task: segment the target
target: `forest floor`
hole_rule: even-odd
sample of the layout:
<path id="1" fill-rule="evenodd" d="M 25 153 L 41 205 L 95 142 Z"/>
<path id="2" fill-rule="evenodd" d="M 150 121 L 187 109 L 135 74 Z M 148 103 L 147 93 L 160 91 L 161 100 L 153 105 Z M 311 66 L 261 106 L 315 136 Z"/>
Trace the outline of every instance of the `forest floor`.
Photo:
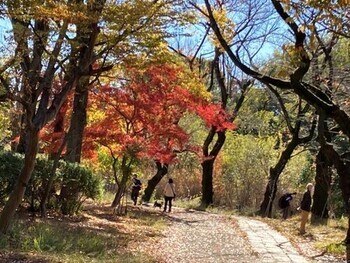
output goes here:
<path id="1" fill-rule="evenodd" d="M 48 221 L 53 225 L 58 225 L 66 237 L 62 237 L 73 243 L 83 242 L 69 239 L 70 232 L 79 230 L 79 235 L 84 239 L 94 240 L 94 236 L 103 236 L 103 244 L 99 252 L 87 252 L 87 244 L 78 248 L 73 245 L 63 248 L 58 254 L 59 245 L 46 251 L 43 247 L 34 251 L 8 248 L 0 250 L 0 262 L 13 263 L 22 263 L 71 262 L 119 262 L 185 263 L 256 262 L 266 262 L 270 263 L 285 262 L 297 263 L 308 262 L 344 262 L 344 258 L 333 256 L 321 249 L 315 248 L 315 243 L 321 240 L 313 231 L 302 236 L 295 234 L 296 225 L 297 219 L 285 220 L 289 222 L 263 220 L 259 218 L 247 217 L 179 208 L 173 208 L 172 213 L 163 213 L 161 209 L 151 206 L 129 206 L 127 215 L 119 216 L 112 213 L 111 208 L 107 205 L 88 205 L 79 218 L 59 218 L 53 217 Z M 42 220 L 38 218 L 29 218 L 24 223 L 28 228 Z M 110 257 L 102 257 L 96 254 L 114 255 Z M 96 241 L 93 249 L 101 245 Z M 80 259 L 72 254 L 81 254 Z M 61 243 L 62 236 L 56 241 Z"/>

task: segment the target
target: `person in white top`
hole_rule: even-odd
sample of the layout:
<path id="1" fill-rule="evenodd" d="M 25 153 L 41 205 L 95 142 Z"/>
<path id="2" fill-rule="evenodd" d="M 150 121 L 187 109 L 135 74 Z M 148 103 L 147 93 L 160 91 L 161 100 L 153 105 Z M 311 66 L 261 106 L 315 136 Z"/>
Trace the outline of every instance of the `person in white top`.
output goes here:
<path id="1" fill-rule="evenodd" d="M 173 181 L 174 180 L 170 178 L 164 189 L 164 201 L 165 199 L 164 211 L 162 212 L 166 212 L 168 206 L 168 212 L 171 212 L 172 204 L 173 197 L 174 199 L 176 195 L 175 192 L 175 185 Z"/>

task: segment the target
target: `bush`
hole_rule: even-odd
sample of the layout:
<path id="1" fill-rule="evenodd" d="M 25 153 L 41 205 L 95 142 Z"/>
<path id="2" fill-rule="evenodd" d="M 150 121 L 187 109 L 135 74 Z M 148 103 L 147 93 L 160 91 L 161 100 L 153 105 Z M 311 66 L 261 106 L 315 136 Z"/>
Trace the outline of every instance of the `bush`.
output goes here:
<path id="1" fill-rule="evenodd" d="M 29 203 L 31 211 L 38 211 L 40 207 L 41 200 L 43 199 L 47 186 L 48 181 L 52 175 L 53 162 L 52 160 L 48 160 L 42 156 L 39 156 L 36 161 L 36 163 L 24 197 L 25 202 Z M 47 207 L 57 207 L 56 191 L 60 186 L 60 182 L 62 179 L 60 174 L 60 170 L 58 169 L 55 174 L 55 179 L 47 201 L 48 202 Z"/>
<path id="2" fill-rule="evenodd" d="M 23 163 L 23 156 L 19 154 L 3 151 L 1 151 L 0 154 L 0 204 L 4 204 L 6 201 L 9 195 L 12 191 L 15 185 L 17 179 L 21 171 L 21 170 Z"/>
<path id="3" fill-rule="evenodd" d="M 80 208 L 83 202 L 88 198 L 95 199 L 101 196 L 103 191 L 103 184 L 101 179 L 93 174 L 92 170 L 74 163 L 67 163 L 62 167 L 63 181 L 62 185 L 61 198 L 62 204 L 61 209 L 64 214 L 73 214 L 77 212 Z"/>
<path id="4" fill-rule="evenodd" d="M 73 192 L 77 198 L 70 200 L 70 214 L 78 211 L 81 205 L 86 198 L 96 199 L 102 195 L 103 187 L 102 180 L 93 174 L 92 170 L 76 164 L 60 161 L 58 168 L 55 172 L 55 176 L 52 188 L 48 199 L 50 202 L 46 207 L 58 207 L 59 205 L 57 195 L 56 193 L 60 191 L 62 185 L 70 184 L 74 183 L 75 187 Z M 45 156 L 38 155 L 32 176 L 28 184 L 24 197 L 24 202 L 30 205 L 30 210 L 37 211 L 40 207 L 40 203 L 42 199 L 49 180 L 52 175 L 53 161 L 51 160 L 47 160 Z M 12 152 L 2 151 L 0 154 L 0 204 L 4 204 L 12 191 L 23 166 L 24 155 Z"/>

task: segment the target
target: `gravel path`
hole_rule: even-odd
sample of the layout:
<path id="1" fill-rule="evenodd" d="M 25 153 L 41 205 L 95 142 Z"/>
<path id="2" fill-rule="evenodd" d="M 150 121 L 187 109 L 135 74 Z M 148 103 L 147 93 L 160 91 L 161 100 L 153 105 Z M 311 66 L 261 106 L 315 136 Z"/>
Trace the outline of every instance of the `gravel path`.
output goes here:
<path id="1" fill-rule="evenodd" d="M 142 252 L 150 254 L 158 263 L 230 263 L 238 262 L 242 263 L 249 262 L 283 263 L 327 262 L 322 260 L 311 260 L 304 257 L 293 247 L 289 240 L 276 231 L 270 228 L 266 223 L 253 219 L 244 217 L 221 215 L 197 211 L 186 211 L 183 209 L 175 208 L 172 213 L 163 214 L 169 225 L 163 232 L 163 237 L 155 244 L 142 244 Z"/>
<path id="2" fill-rule="evenodd" d="M 229 217 L 204 212 L 192 211 L 187 211 L 175 208 L 174 213 L 164 214 L 169 220 L 170 224 L 168 228 L 163 232 L 164 236 L 157 246 L 158 248 L 155 256 L 159 262 L 174 263 L 205 263 L 250 262 L 255 262 L 258 258 L 251 248 L 247 239 L 234 220 L 229 220 Z"/>

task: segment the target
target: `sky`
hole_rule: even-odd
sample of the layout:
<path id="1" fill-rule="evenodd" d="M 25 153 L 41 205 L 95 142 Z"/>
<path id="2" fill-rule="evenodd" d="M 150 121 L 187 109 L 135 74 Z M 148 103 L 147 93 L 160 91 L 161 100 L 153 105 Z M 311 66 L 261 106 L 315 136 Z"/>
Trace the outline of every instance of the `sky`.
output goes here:
<path id="1" fill-rule="evenodd" d="M 5 38 L 6 35 L 8 31 L 12 29 L 11 24 L 9 20 L 1 19 L 0 20 L 0 41 L 1 45 L 5 44 L 6 43 Z"/>

